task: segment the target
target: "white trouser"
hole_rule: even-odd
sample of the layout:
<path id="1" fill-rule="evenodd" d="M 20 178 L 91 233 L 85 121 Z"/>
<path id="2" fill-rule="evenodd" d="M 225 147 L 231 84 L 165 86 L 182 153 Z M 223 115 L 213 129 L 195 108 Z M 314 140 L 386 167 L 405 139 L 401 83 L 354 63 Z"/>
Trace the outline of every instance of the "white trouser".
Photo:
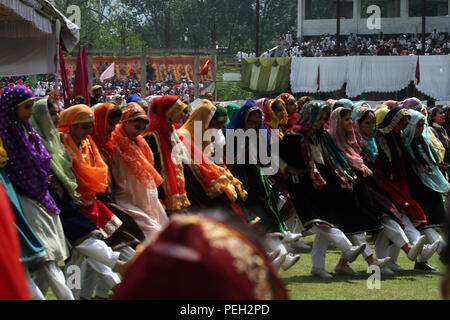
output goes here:
<path id="1" fill-rule="evenodd" d="M 134 249 L 129 246 L 126 246 L 116 250 L 120 253 L 119 259 L 122 261 L 128 261 L 136 252 Z"/>
<path id="2" fill-rule="evenodd" d="M 364 258 L 365 259 L 374 254 L 370 246 L 367 242 L 366 237 L 366 232 L 355 234 L 348 236 L 348 237 L 350 241 L 351 241 L 353 245 L 358 246 L 364 244 L 366 244 L 366 246 L 362 254 Z"/>
<path id="3" fill-rule="evenodd" d="M 402 220 L 404 224 L 405 228 L 404 230 L 406 235 L 411 243 L 414 244 L 415 244 L 420 236 L 421 236 L 419 231 L 415 228 L 410 219 L 404 214 L 402 214 Z"/>
<path id="4" fill-rule="evenodd" d="M 420 232 L 415 228 L 408 216 L 402 213 L 402 219 L 404 226 L 405 227 L 403 231 L 407 238 L 408 242 L 414 245 L 417 241 L 420 236 Z M 401 246 L 398 245 L 402 243 L 397 243 L 393 241 L 395 239 L 391 239 L 394 243 L 387 248 L 387 255 L 391 257 L 391 261 L 395 263 L 397 263 L 396 262 L 398 258 Z M 420 255 L 419 253 L 417 260 L 420 260 Z M 405 242 L 403 245 L 406 244 Z M 378 256 L 378 251 L 377 254 Z"/>
<path id="5" fill-rule="evenodd" d="M 102 240 L 91 237 L 82 242 L 74 248 L 83 255 L 88 257 L 112 269 L 113 269 L 119 258 L 120 254 L 119 252 L 115 252 Z"/>
<path id="6" fill-rule="evenodd" d="M 64 273 L 57 265 L 55 261 L 48 261 L 40 264 L 38 269 L 35 272 L 36 279 L 35 282 L 41 290 L 41 292 L 45 295 L 47 291 L 49 286 L 50 286 L 54 294 L 58 300 L 75 300 L 72 292 L 67 285 Z"/>
<path id="7" fill-rule="evenodd" d="M 89 297 L 84 295 L 89 291 L 92 293 L 91 287 L 95 286 L 97 277 L 104 278 L 105 287 L 110 288 L 114 287 L 118 283 L 120 283 L 120 279 L 112 270 L 119 259 L 120 253 L 114 251 L 102 240 L 95 237 L 90 237 L 75 247 L 72 251 L 72 256 L 70 264 L 78 266 L 80 268 L 81 280 L 81 289 L 73 289 L 74 296 L 78 299 L 81 295 L 84 299 Z M 94 267 L 86 267 L 88 266 L 94 265 Z"/>
<path id="8" fill-rule="evenodd" d="M 111 277 L 109 274 L 104 280 L 104 275 L 99 275 L 91 265 L 90 259 L 86 259 L 82 265 L 82 271 L 83 277 L 80 296 L 86 299 L 91 299 L 94 289 L 96 290 L 95 296 L 103 298 L 109 298 L 109 290 L 121 281 L 114 284 L 117 281 L 116 276 Z M 113 252 L 120 254 L 119 259 L 122 261 L 127 261 L 137 252 L 129 246 L 120 248 Z"/>
<path id="9" fill-rule="evenodd" d="M 393 260 L 393 257 L 389 254 L 388 250 L 389 246 L 389 241 L 393 242 L 396 247 L 399 248 L 403 247 L 405 244 L 409 243 L 409 240 L 403 229 L 401 227 L 396 221 L 389 217 L 383 217 L 382 222 L 384 227 L 383 231 L 378 234 L 375 243 L 375 250 L 378 258 L 384 258 L 390 256 Z M 398 252 L 396 255 L 398 256 Z"/>
<path id="10" fill-rule="evenodd" d="M 33 300 L 46 300 L 45 297 L 40 289 L 36 284 L 32 278 L 29 272 L 28 267 L 27 265 L 24 265 L 26 279 L 30 297 Z"/>
<path id="11" fill-rule="evenodd" d="M 430 244 L 434 243 L 435 241 L 439 241 L 439 245 L 437 251 L 439 255 L 441 255 L 447 244 L 440 234 L 433 228 L 427 228 L 423 230 L 422 229 L 422 234 L 426 236 L 427 238 L 427 243 Z"/>
<path id="12" fill-rule="evenodd" d="M 313 226 L 310 231 L 316 234 L 314 241 L 313 246 L 311 253 L 312 263 L 313 268 L 325 269 L 325 262 L 326 252 L 330 243 L 334 244 L 337 247 L 341 250 L 343 254 L 352 248 L 352 244 L 342 231 L 336 228 L 328 227 L 317 226 Z"/>
<path id="13" fill-rule="evenodd" d="M 444 205 L 444 209 L 447 215 L 450 213 L 450 192 L 449 192 L 446 197 L 445 200 Z"/>

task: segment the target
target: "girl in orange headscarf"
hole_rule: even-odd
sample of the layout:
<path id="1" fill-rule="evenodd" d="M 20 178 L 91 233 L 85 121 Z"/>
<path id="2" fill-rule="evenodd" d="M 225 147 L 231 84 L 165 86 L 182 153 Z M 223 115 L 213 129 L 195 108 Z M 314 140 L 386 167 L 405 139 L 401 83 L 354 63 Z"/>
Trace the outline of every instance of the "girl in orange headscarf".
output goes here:
<path id="1" fill-rule="evenodd" d="M 113 182 L 111 170 L 112 159 L 112 155 L 114 148 L 114 144 L 112 140 L 112 134 L 120 120 L 122 113 L 122 109 L 111 103 L 104 103 L 92 108 L 94 112 L 95 118 L 94 126 L 91 135 L 97 146 L 102 158 L 109 168 L 108 173 L 108 187 L 105 193 L 97 194 L 97 199 L 107 206 L 123 223 L 119 229 L 113 236 L 106 240 L 108 245 L 121 252 L 125 251 L 134 252 L 129 249 L 133 249 L 145 239 L 145 236 L 133 218 L 129 215 L 125 209 L 118 205 L 113 196 Z"/>
<path id="2" fill-rule="evenodd" d="M 103 203 L 96 199 L 96 194 L 105 192 L 108 186 L 108 168 L 105 162 L 104 162 L 94 141 L 90 136 L 94 122 L 94 113 L 87 105 L 75 105 L 63 111 L 60 116 L 59 130 L 61 139 L 72 158 L 73 162 L 72 170 L 76 176 L 78 187 L 76 190 L 81 196 L 81 203 L 80 208 L 97 226 L 102 232 L 107 239 L 110 236 L 119 228 L 122 223 Z"/>
<path id="3" fill-rule="evenodd" d="M 112 143 L 114 147 L 112 155 L 112 166 L 111 168 L 115 186 L 114 191 L 114 196 L 116 201 L 135 221 L 141 229 L 147 239 L 149 239 L 157 235 L 168 222 L 168 217 L 163 207 L 158 198 L 158 192 L 157 187 L 162 184 L 163 179 L 153 166 L 154 163 L 153 154 L 147 143 L 141 135 L 149 122 L 149 120 L 143 108 L 136 103 L 130 103 L 124 110 L 119 124 L 112 134 Z"/>
<path id="4" fill-rule="evenodd" d="M 105 103 L 97 106 L 93 108 L 95 116 L 95 122 L 91 136 L 95 142 L 101 154 L 109 165 L 111 164 L 111 158 L 114 146 L 111 140 L 111 134 L 120 120 L 121 114 L 121 109 L 114 104 L 110 103 Z"/>

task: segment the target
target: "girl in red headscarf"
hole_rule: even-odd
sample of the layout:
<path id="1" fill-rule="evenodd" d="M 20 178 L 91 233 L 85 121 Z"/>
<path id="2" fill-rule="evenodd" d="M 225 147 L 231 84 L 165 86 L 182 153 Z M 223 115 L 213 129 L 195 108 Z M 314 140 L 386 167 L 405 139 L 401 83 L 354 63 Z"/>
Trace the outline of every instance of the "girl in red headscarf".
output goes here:
<path id="1" fill-rule="evenodd" d="M 296 102 L 295 97 L 288 93 L 282 93 L 278 98 L 282 100 L 283 100 L 288 116 L 288 122 L 285 124 L 280 126 L 284 133 L 285 132 L 291 128 L 297 123 L 298 119 L 297 105 Z"/>
<path id="2" fill-rule="evenodd" d="M 166 95 L 160 98 L 155 98 L 152 103 L 150 111 L 150 124 L 144 132 L 144 138 L 149 145 L 155 156 L 154 161 L 155 169 L 160 173 L 163 178 L 163 182 L 161 186 L 158 190 L 159 197 L 164 201 L 165 208 L 169 213 L 189 207 L 190 203 L 186 194 L 183 167 L 181 160 L 174 162 L 172 155 L 172 149 L 174 145 L 178 144 L 180 140 L 175 131 L 174 124 L 179 123 L 186 113 L 189 113 L 188 106 L 181 101 L 178 97 L 170 95 Z"/>

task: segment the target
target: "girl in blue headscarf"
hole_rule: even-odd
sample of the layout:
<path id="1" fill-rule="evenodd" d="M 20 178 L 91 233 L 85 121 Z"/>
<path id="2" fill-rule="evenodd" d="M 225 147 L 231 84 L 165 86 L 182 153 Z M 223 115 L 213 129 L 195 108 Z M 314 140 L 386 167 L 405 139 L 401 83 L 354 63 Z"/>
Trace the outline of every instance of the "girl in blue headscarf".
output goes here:
<path id="1" fill-rule="evenodd" d="M 411 192 L 411 186 L 408 182 L 408 173 L 410 162 L 410 158 L 403 141 L 403 131 L 406 127 L 411 117 L 407 110 L 402 107 L 395 107 L 388 113 L 378 127 L 378 132 L 376 136 L 376 140 L 379 153 L 375 163 L 375 167 L 376 173 L 380 179 L 383 188 L 388 195 L 399 210 L 403 213 L 402 220 L 405 226 L 405 231 L 411 243 L 416 244 L 422 242 L 424 236 L 421 236 L 419 230 L 423 229 L 427 224 L 427 217 L 423 209 L 417 202 Z M 433 243 L 432 247 L 425 246 L 416 260 L 415 269 L 430 269 L 426 262 L 432 255 L 436 251 L 438 243 Z M 395 259 L 391 253 L 391 257 Z"/>
<path id="2" fill-rule="evenodd" d="M 423 233 L 427 236 L 429 242 L 439 241 L 439 246 L 437 251 L 440 255 L 445 247 L 446 243 L 435 229 L 442 228 L 445 220 L 445 212 L 442 197 L 443 194 L 448 194 L 450 190 L 450 185 L 440 170 L 438 164 L 438 156 L 430 145 L 428 126 L 425 116 L 421 113 L 411 109 L 407 111 L 411 117 L 407 126 L 404 131 L 405 137 L 405 145 L 411 159 L 411 164 L 412 170 L 408 172 L 408 182 L 412 195 L 424 210 L 426 214 L 428 224 L 421 229 Z"/>
<path id="3" fill-rule="evenodd" d="M 278 211 L 277 204 L 277 197 L 266 175 L 262 173 L 260 164 L 253 164 L 250 158 L 255 156 L 258 146 L 252 145 L 249 139 L 245 139 L 245 145 L 235 142 L 234 155 L 234 164 L 230 166 L 233 175 L 241 181 L 248 193 L 248 197 L 245 203 L 246 207 L 261 218 L 259 223 L 260 232 L 271 236 L 267 237 L 268 249 L 272 253 L 279 252 L 273 261 L 274 265 L 278 268 L 282 266 L 285 270 L 290 267 L 298 261 L 299 256 L 292 257 L 288 255 L 286 247 L 280 240 L 286 229 Z M 245 132 L 252 129 L 256 131 L 256 136 L 259 137 L 257 144 L 270 142 L 267 133 L 264 136 L 265 142 L 260 140 L 259 131 L 264 129 L 262 123 L 262 113 L 253 99 L 249 99 L 232 118 L 225 132 L 227 136 L 231 135 L 238 130 L 242 130 Z M 241 158 L 244 151 L 245 159 Z M 291 240 L 298 240 L 299 236 Z M 284 264 L 287 258 L 290 261 Z"/>
<path id="4" fill-rule="evenodd" d="M 391 255 L 387 250 L 390 241 L 395 245 L 397 253 L 399 247 L 405 252 L 410 260 L 414 261 L 418 253 L 420 253 L 422 243 L 411 244 L 405 232 L 401 214 L 398 208 L 394 204 L 387 193 L 382 189 L 380 178 L 376 174 L 366 177 L 366 181 L 376 208 L 382 215 L 382 222 L 384 229 L 381 233 L 377 235 L 375 242 L 375 248 L 378 258 L 383 258 Z M 363 158 L 364 164 L 374 172 L 375 172 L 374 164 L 378 155 L 378 148 L 376 144 L 375 137 L 377 132 L 376 123 L 376 117 L 374 111 L 368 106 L 355 106 L 352 116 L 353 118 L 355 131 L 358 136 L 359 144 L 362 150 L 361 154 Z M 383 275 L 393 275 L 395 271 L 400 271 L 401 269 L 397 264 L 392 261 L 389 264 L 381 269 Z M 393 255 L 395 259 L 396 254 Z"/>

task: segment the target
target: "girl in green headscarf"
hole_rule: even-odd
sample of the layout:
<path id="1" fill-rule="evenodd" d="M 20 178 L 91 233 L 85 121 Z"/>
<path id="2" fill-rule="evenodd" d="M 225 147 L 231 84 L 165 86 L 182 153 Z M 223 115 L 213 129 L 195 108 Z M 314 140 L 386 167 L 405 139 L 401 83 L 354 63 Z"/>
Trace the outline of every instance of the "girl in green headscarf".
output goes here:
<path id="1" fill-rule="evenodd" d="M 120 279 L 113 271 L 123 273 L 125 267 L 125 263 L 118 260 L 120 253 L 112 251 L 102 239 L 102 234 L 95 224 L 79 209 L 80 195 L 76 192 L 77 186 L 76 179 L 72 170 L 72 159 L 67 150 L 60 140 L 58 132 L 56 128 L 59 121 L 59 108 L 53 100 L 43 99 L 34 104 L 33 109 L 33 114 L 30 120 L 33 127 L 41 137 L 43 143 L 52 157 L 51 162 L 51 173 L 49 177 L 49 191 L 61 211 L 60 216 L 65 235 L 74 250 L 72 252 L 71 264 L 80 265 L 86 256 L 91 257 L 88 260 L 94 270 L 99 270 L 95 265 L 104 265 L 100 267 L 107 270 L 102 274 L 98 273 L 101 279 L 108 285 L 110 289 L 119 283 Z"/>
<path id="2" fill-rule="evenodd" d="M 228 120 L 225 124 L 224 127 L 226 128 L 229 124 L 231 120 L 236 113 L 240 108 L 240 106 L 236 104 L 230 104 L 227 106 L 227 110 Z"/>

